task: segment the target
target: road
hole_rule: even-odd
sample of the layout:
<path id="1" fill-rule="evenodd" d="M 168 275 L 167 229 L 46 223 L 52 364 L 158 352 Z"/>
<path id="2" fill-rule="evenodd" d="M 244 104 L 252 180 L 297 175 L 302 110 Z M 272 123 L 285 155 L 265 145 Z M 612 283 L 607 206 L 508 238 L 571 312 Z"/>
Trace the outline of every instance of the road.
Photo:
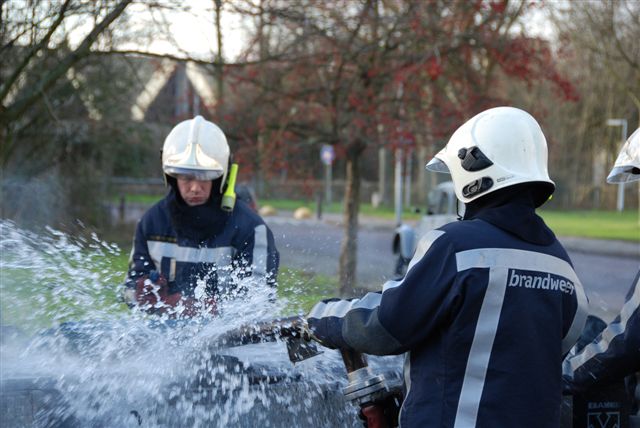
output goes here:
<path id="1" fill-rule="evenodd" d="M 265 219 L 273 231 L 281 257 L 281 265 L 306 271 L 329 275 L 337 275 L 340 246 L 343 234 L 342 228 L 336 225 L 314 220 L 296 220 L 284 217 L 269 217 Z M 592 312 L 609 321 L 624 303 L 624 298 L 640 266 L 640 256 L 615 256 L 598 254 L 569 249 L 568 251 L 589 298 Z M 392 277 L 395 260 L 391 251 L 393 232 L 392 228 L 369 227 L 365 225 L 360 228 L 358 239 L 358 253 L 357 280 L 359 287 L 375 290 L 379 290 L 384 281 Z"/>

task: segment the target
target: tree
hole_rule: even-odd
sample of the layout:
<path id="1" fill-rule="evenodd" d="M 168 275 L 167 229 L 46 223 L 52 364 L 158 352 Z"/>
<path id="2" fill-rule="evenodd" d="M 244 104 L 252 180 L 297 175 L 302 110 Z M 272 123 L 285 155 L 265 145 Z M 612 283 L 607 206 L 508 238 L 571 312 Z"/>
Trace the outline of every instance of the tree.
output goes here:
<path id="1" fill-rule="evenodd" d="M 0 66 L 0 161 L 3 177 L 3 216 L 34 214 L 24 202 L 33 194 L 58 206 L 74 209 L 74 192 L 84 180 L 94 184 L 97 177 L 96 171 L 90 167 L 104 150 L 89 150 L 87 142 L 99 140 L 96 124 L 101 114 L 100 107 L 109 91 L 99 79 L 100 74 L 112 69 L 112 65 L 104 63 L 99 68 L 89 61 L 94 46 L 107 47 L 118 37 L 111 31 L 116 20 L 120 19 L 132 0 L 90 2 L 73 0 L 51 2 L 17 1 L 0 3 L 0 49 L 3 59 Z M 53 189 L 56 176 L 67 176 L 69 180 Z M 45 220 L 55 221 L 54 210 L 47 206 Z M 41 192 L 25 192 L 30 181 L 33 189 L 44 188 Z M 52 173 L 46 180 L 38 182 L 31 179 Z M 55 170 L 64 164 L 69 168 L 60 168 L 60 175 Z M 102 82 L 110 81 L 101 76 Z"/>
<path id="2" fill-rule="evenodd" d="M 611 1 L 570 2 L 559 8 L 549 8 L 550 13 L 558 33 L 557 40 L 560 66 L 564 74 L 572 80 L 581 99 L 581 103 L 557 105 L 547 102 L 549 133 L 556 156 L 552 156 L 553 171 L 557 171 L 557 179 L 559 191 L 558 203 L 565 207 L 589 207 L 598 208 L 615 206 L 616 187 L 605 185 L 604 179 L 620 148 L 620 130 L 606 127 L 607 118 L 627 118 L 630 131 L 640 124 L 640 47 L 637 42 L 640 38 L 640 4 L 634 1 L 618 0 Z M 546 100 L 544 94 L 538 91 L 531 94 L 537 104 Z M 628 185 L 630 204 L 635 196 Z"/>
<path id="3" fill-rule="evenodd" d="M 262 24 L 255 36 L 256 46 L 269 46 L 269 55 L 260 54 L 261 65 L 245 75 L 245 82 L 257 86 L 265 105 L 254 97 L 251 109 L 261 117 L 263 128 L 289 132 L 292 140 L 308 145 L 333 144 L 345 160 L 345 237 L 342 243 L 339 272 L 341 292 L 348 295 L 355 284 L 361 158 L 365 151 L 383 145 L 392 146 L 425 147 L 428 154 L 434 154 L 438 143 L 465 119 L 485 108 L 503 103 L 506 87 L 503 80 L 519 80 L 531 85 L 543 79 L 565 90 L 565 97 L 571 97 L 571 87 L 555 70 L 548 46 L 538 39 L 526 37 L 517 27 L 527 7 L 525 1 L 437 1 L 427 2 L 374 0 L 319 2 L 309 1 L 287 2 L 262 0 L 257 9 L 247 2 L 244 13 L 261 19 Z M 247 59 L 256 54 L 251 48 L 247 53 Z M 264 23 L 268 23 L 271 32 L 264 31 Z"/>
<path id="4" fill-rule="evenodd" d="M 15 61 L 3 61 L 3 79 L 0 88 L 0 127 L 5 134 L 12 131 L 8 128 L 20 120 L 28 109 L 38 102 L 46 99 L 46 92 L 51 90 L 80 60 L 90 55 L 91 49 L 95 42 L 122 13 L 132 0 L 122 0 L 109 9 L 109 2 L 102 4 L 95 4 L 91 7 L 68 0 L 62 3 L 54 2 L 34 2 L 29 11 L 16 7 L 16 3 L 2 3 L 3 29 L 1 33 L 1 51 L 8 57 L 13 57 Z M 69 34 L 60 34 L 64 29 L 64 22 L 87 15 L 97 18 L 102 17 L 76 48 L 69 49 Z M 24 12 L 29 13 L 33 19 L 25 19 Z M 9 151 L 13 142 L 7 141 Z M 51 57 L 55 58 L 55 64 L 51 64 Z"/>

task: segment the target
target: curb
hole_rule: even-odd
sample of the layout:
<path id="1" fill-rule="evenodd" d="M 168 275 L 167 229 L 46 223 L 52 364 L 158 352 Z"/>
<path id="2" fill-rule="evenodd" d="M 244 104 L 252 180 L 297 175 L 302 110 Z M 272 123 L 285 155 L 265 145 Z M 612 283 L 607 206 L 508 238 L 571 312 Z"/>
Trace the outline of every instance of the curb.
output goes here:
<path id="1" fill-rule="evenodd" d="M 640 261 L 640 243 L 634 242 L 615 240 L 607 240 L 572 237 L 567 237 L 559 236 L 558 239 L 567 250 L 583 253 L 605 255 L 615 257 L 636 258 Z"/>
<path id="2" fill-rule="evenodd" d="M 298 225 L 303 224 L 323 224 L 341 228 L 344 224 L 342 214 L 323 214 L 319 220 L 315 215 L 313 217 L 306 219 L 295 219 L 292 212 L 284 211 L 279 211 L 278 214 L 267 216 L 262 216 L 263 220 L 268 224 L 271 222 L 280 224 L 287 223 Z M 396 227 L 393 221 L 386 220 L 373 217 L 366 217 L 360 216 L 358 226 L 362 229 L 368 229 L 394 231 Z M 408 222 L 408 225 L 415 226 L 415 222 Z"/>

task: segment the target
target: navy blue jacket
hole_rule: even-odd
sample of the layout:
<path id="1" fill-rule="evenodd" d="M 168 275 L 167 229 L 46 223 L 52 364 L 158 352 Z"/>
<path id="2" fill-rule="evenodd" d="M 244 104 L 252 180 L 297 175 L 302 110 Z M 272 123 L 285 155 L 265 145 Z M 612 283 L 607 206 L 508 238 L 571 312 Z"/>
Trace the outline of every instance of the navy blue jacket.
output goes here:
<path id="1" fill-rule="evenodd" d="M 382 292 L 368 294 L 357 300 L 327 300 L 316 305 L 309 315 L 309 326 L 317 337 L 329 347 L 345 348 L 376 355 L 405 353 L 405 397 L 399 417 L 402 427 L 516 427 L 525 428 L 558 427 L 560 423 L 561 389 L 561 362 L 579 336 L 586 318 L 586 297 L 566 252 L 529 204 L 507 204 L 496 209 L 489 209 L 471 219 L 451 223 L 428 233 L 421 240 L 404 279 L 385 283 Z"/>
<path id="2" fill-rule="evenodd" d="M 640 371 L 640 270 L 634 280 L 620 314 L 605 328 L 595 340 L 576 353 L 574 348 L 564 361 L 563 371 L 573 391 L 584 391 L 597 385 L 620 379 Z"/>
<path id="3" fill-rule="evenodd" d="M 153 270 L 160 272 L 168 281 L 170 293 L 180 292 L 185 296 L 193 296 L 197 285 L 204 285 L 206 293 L 217 296 L 226 294 L 236 289 L 240 280 L 250 276 L 256 281 L 275 287 L 279 260 L 279 255 L 275 245 L 273 234 L 261 218 L 242 201 L 238 200 L 232 212 L 228 213 L 219 208 L 220 196 L 214 195 L 204 206 L 188 207 L 177 194 L 172 188 L 168 195 L 148 210 L 137 224 L 126 285 L 129 290 L 133 290 L 137 279 L 149 274 Z"/>

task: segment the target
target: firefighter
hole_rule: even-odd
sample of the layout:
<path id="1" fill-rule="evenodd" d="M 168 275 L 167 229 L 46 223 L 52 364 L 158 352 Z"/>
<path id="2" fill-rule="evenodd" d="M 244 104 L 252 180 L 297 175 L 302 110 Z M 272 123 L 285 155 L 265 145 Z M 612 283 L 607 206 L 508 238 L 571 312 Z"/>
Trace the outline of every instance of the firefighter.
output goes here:
<path id="1" fill-rule="evenodd" d="M 426 166 L 431 170 L 450 173 L 457 198 L 466 204 L 463 218 L 432 231 L 421 240 L 403 279 L 385 283 L 381 292 L 366 294 L 363 298 L 350 300 L 329 299 L 316 304 L 307 318 L 309 329 L 318 341 L 331 348 L 342 348 L 376 355 L 405 354 L 405 394 L 399 417 L 402 427 L 555 427 L 559 426 L 562 382 L 561 362 L 582 331 L 586 317 L 586 296 L 565 250 L 534 210 L 549 199 L 556 187 L 547 172 L 547 143 L 539 124 L 525 111 L 510 107 L 498 107 L 481 112 L 458 128 L 445 146 Z"/>
<path id="2" fill-rule="evenodd" d="M 631 403 L 631 427 L 640 427 L 640 381 L 640 269 L 631 286 L 620 314 L 590 343 L 580 350 L 574 348 L 564 361 L 563 368 L 567 391 L 580 394 L 586 393 L 622 379 L 627 375 L 626 384 Z M 608 183 L 626 183 L 640 180 L 640 127 L 626 141 L 607 179 Z"/>
<path id="3" fill-rule="evenodd" d="M 223 131 L 216 125 L 199 116 L 176 125 L 165 139 L 162 154 L 162 167 L 169 190 L 167 195 L 146 212 L 137 225 L 125 286 L 124 299 L 130 305 L 152 313 L 167 314 L 172 317 L 192 316 L 200 311 L 215 312 L 217 299 L 249 291 L 247 287 L 269 286 L 275 288 L 279 259 L 272 232 L 258 215 L 242 201 L 229 202 L 225 195 L 231 191 L 235 177 L 230 181 L 230 149 Z"/>

